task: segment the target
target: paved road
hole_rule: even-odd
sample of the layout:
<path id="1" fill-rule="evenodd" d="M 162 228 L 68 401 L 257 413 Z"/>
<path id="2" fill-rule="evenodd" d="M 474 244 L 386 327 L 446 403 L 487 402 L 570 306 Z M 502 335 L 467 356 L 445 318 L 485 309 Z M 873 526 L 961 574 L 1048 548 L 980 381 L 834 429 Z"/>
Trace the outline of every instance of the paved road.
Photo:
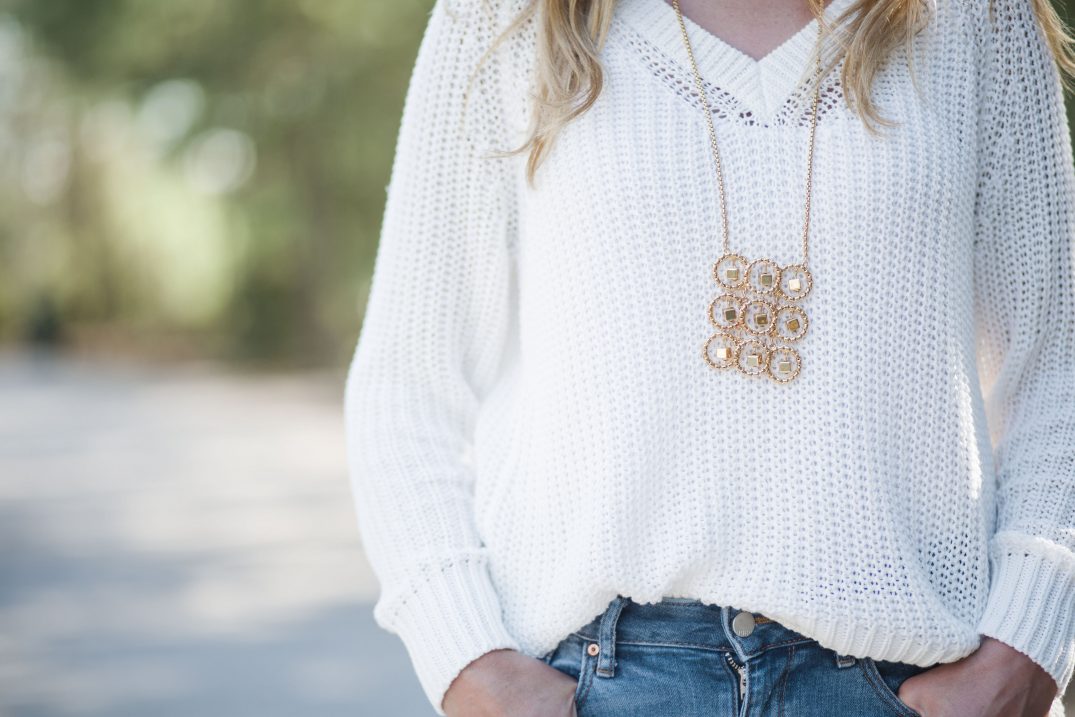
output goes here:
<path id="1" fill-rule="evenodd" d="M 374 624 L 369 613 L 376 584 L 360 551 L 345 468 L 340 399 L 343 376 L 244 376 L 213 367 L 165 367 L 0 353 L 0 717 L 432 717 L 400 642 Z"/>
<path id="2" fill-rule="evenodd" d="M 304 717 L 308 716 L 429 717 L 434 714 L 421 693 L 401 644 L 374 624 L 369 614 L 375 583 L 361 553 L 344 463 L 339 376 L 256 377 L 227 374 L 210 367 L 168 368 L 1 353 L 0 364 L 0 717 L 108 716 L 113 717 Z"/>

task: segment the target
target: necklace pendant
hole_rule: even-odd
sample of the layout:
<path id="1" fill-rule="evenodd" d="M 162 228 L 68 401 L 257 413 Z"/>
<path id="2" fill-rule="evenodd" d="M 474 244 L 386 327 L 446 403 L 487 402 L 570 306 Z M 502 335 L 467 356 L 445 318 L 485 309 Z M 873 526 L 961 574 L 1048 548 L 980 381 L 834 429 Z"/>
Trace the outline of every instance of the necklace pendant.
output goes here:
<path id="1" fill-rule="evenodd" d="M 716 330 L 705 342 L 702 353 L 707 364 L 716 370 L 733 369 L 746 376 L 766 376 L 779 383 L 789 383 L 799 375 L 803 362 L 798 351 L 786 343 L 798 341 L 806 334 L 810 322 L 806 311 L 796 303 L 810 292 L 813 282 L 812 276 L 804 264 L 779 265 L 766 257 L 749 261 L 742 255 L 728 252 L 714 263 L 712 271 L 715 280 L 724 291 L 715 297 L 708 307 L 708 320 Z"/>

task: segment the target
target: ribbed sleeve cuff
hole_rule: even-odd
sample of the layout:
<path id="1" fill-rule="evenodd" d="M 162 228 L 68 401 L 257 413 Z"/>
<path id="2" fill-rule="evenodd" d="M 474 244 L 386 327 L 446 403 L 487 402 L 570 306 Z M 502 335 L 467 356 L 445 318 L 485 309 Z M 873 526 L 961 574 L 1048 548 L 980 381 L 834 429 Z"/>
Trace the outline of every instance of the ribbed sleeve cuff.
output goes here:
<path id="1" fill-rule="evenodd" d="M 441 565 L 437 571 L 431 570 L 403 594 L 397 593 L 377 603 L 374 609 L 374 618 L 380 626 L 398 635 L 407 649 L 422 688 L 438 715 L 445 715 L 440 703 L 452 681 L 470 662 L 489 651 L 501 648 L 519 649 L 518 643 L 509 633 L 503 623 L 499 598 L 491 581 L 484 558 L 469 557 Z"/>
<path id="2" fill-rule="evenodd" d="M 1075 670 L 1075 558 L 1067 549 L 1039 538 L 1014 534 L 999 534 L 993 538 L 991 554 L 992 573 L 990 590 L 985 609 L 976 629 L 980 634 L 990 636 L 1015 648 L 1039 664 L 1056 680 L 1061 695 L 1065 692 Z"/>

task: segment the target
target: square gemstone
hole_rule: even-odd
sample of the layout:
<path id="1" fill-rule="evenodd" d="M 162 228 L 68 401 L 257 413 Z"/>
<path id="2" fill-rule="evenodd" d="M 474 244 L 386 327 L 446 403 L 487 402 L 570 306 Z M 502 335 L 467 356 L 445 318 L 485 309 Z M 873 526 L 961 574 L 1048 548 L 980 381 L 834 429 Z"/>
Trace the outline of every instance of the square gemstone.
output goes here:
<path id="1" fill-rule="evenodd" d="M 800 325 L 798 318 L 791 318 L 785 323 L 788 329 L 793 332 L 798 332 Z"/>
<path id="2" fill-rule="evenodd" d="M 792 363 L 787 360 L 781 360 L 779 363 L 779 371 L 787 373 L 792 371 Z"/>
<path id="3" fill-rule="evenodd" d="M 798 278 L 791 278 L 788 283 L 789 289 L 796 292 L 801 290 L 802 286 L 801 280 Z"/>
<path id="4" fill-rule="evenodd" d="M 772 286 L 773 280 L 773 275 L 768 273 L 760 275 L 760 283 L 764 286 Z"/>
<path id="5" fill-rule="evenodd" d="M 759 357 L 755 354 L 751 354 L 746 357 L 746 362 L 748 366 L 753 367 L 759 367 Z"/>
<path id="6" fill-rule="evenodd" d="M 733 281 L 737 281 L 739 278 L 739 271 L 737 267 L 726 268 L 725 275 L 727 280 Z"/>
<path id="7" fill-rule="evenodd" d="M 764 326 L 768 325 L 768 318 L 769 318 L 767 314 L 762 313 L 756 316 L 756 321 L 759 326 Z"/>
<path id="8" fill-rule="evenodd" d="M 717 357 L 722 360 L 726 360 L 730 358 L 731 353 L 730 348 L 726 347 L 719 347 L 717 350 Z"/>
<path id="9" fill-rule="evenodd" d="M 724 310 L 724 317 L 726 321 L 736 321 L 736 308 L 728 308 Z"/>

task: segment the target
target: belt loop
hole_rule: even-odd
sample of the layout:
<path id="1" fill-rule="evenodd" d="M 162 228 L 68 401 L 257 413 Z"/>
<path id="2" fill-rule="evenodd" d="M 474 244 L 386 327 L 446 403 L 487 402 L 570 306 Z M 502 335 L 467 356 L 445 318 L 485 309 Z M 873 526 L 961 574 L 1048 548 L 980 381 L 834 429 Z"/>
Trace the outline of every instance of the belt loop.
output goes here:
<path id="1" fill-rule="evenodd" d="M 614 676 L 616 632 L 616 626 L 623 608 L 630 599 L 618 594 L 610 603 L 601 618 L 598 637 L 599 649 L 596 669 L 596 673 L 603 677 L 610 677 Z"/>

